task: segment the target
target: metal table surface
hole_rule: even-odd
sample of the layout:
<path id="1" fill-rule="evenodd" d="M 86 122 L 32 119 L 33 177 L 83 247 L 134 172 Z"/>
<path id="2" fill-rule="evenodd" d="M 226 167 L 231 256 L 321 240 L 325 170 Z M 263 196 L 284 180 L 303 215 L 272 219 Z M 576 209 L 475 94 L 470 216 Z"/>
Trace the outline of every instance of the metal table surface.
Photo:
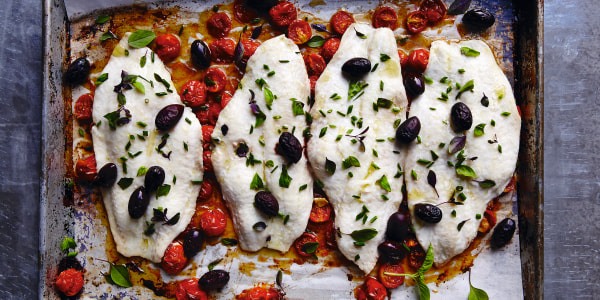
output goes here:
<path id="1" fill-rule="evenodd" d="M 545 72 L 544 185 L 544 294 L 546 299 L 600 299 L 600 222 L 595 221 L 600 218 L 600 156 L 597 151 L 600 147 L 600 112 L 594 108 L 600 108 L 598 99 L 600 92 L 600 18 L 600 2 L 596 0 L 547 0 L 544 4 L 544 68 Z M 0 299 L 32 299 L 37 297 L 38 281 L 39 198 L 41 166 L 40 157 L 42 62 L 42 0 L 3 0 L 0 8 L 0 123 L 0 151 L 0 254 Z"/>

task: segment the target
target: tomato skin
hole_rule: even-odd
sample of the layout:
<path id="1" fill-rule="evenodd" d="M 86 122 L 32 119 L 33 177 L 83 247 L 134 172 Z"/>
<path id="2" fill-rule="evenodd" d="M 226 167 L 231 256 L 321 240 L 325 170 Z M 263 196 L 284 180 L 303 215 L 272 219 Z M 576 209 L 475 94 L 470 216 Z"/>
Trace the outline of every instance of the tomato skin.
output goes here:
<path id="1" fill-rule="evenodd" d="M 155 40 L 156 46 L 155 51 L 163 62 L 169 62 L 175 59 L 180 54 L 181 44 L 179 40 L 175 35 L 171 34 L 166 34 L 158 36 Z"/>
<path id="2" fill-rule="evenodd" d="M 387 288 L 396 288 L 404 283 L 405 277 L 403 276 L 395 276 L 383 274 L 386 272 L 404 274 L 405 270 L 400 262 L 387 262 L 380 266 L 379 273 L 379 278 L 382 284 Z"/>
<path id="3" fill-rule="evenodd" d="M 399 59 L 401 66 L 402 69 L 405 69 L 407 65 L 408 59 L 408 55 L 402 50 L 398 50 Z"/>
<path id="4" fill-rule="evenodd" d="M 382 7 L 377 9 L 374 13 L 372 17 L 372 21 L 373 27 L 378 28 L 387 27 L 393 30 L 397 28 L 397 15 L 395 11 L 390 7 Z"/>
<path id="5" fill-rule="evenodd" d="M 304 232 L 294 243 L 294 246 L 296 250 L 299 255 L 305 257 L 309 257 L 313 255 L 315 253 L 307 253 L 302 250 L 303 245 L 307 244 L 308 243 L 318 243 L 318 237 L 313 233 Z"/>
<path id="6" fill-rule="evenodd" d="M 366 295 L 367 300 L 383 300 L 387 298 L 387 291 L 385 287 L 378 281 L 374 278 L 370 277 L 368 277 L 365 282 L 365 287 L 364 287 Z"/>
<path id="7" fill-rule="evenodd" d="M 200 81 L 195 80 L 191 80 L 182 85 L 180 96 L 182 101 L 186 106 L 191 107 L 198 107 L 206 103 L 206 87 L 205 83 Z"/>
<path id="8" fill-rule="evenodd" d="M 207 300 L 208 298 L 206 293 L 199 287 L 197 278 L 191 278 L 180 282 L 177 284 L 176 297 L 177 300 Z"/>
<path id="9" fill-rule="evenodd" d="M 207 104 L 209 103 L 202 105 L 199 109 L 195 111 L 196 116 L 201 124 L 203 125 L 207 125 L 211 123 L 209 123 L 208 110 L 211 104 Z"/>
<path id="10" fill-rule="evenodd" d="M 353 15 L 345 11 L 340 10 L 333 15 L 330 20 L 330 23 L 332 31 L 340 36 L 344 34 L 347 29 L 351 24 L 356 22 L 354 21 Z"/>
<path id="11" fill-rule="evenodd" d="M 91 121 L 92 117 L 93 101 L 94 96 L 90 93 L 82 95 L 76 100 L 74 107 L 74 112 L 75 118 L 81 122 L 86 122 Z"/>
<path id="12" fill-rule="evenodd" d="M 429 58 L 429 51 L 424 49 L 416 49 L 410 53 L 407 63 L 407 67 L 416 71 L 420 73 L 423 73 L 426 69 L 428 64 Z"/>
<path id="13" fill-rule="evenodd" d="M 216 123 L 218 119 L 218 117 L 222 109 L 220 104 L 216 102 L 213 103 L 212 102 L 208 110 L 208 118 L 209 124 L 214 126 Z"/>
<path id="14" fill-rule="evenodd" d="M 208 144 L 210 144 L 212 140 L 212 138 L 211 136 L 214 130 L 214 126 L 210 125 L 203 125 L 202 128 L 203 143 Z"/>
<path id="15" fill-rule="evenodd" d="M 326 66 L 326 63 L 324 59 L 321 55 L 314 53 L 304 56 L 304 60 L 307 70 L 309 76 L 320 76 L 324 70 Z"/>
<path id="16" fill-rule="evenodd" d="M 236 44 L 236 42 L 231 39 L 225 38 L 220 38 L 210 43 L 209 47 L 211 51 L 213 61 L 219 63 L 229 63 L 233 62 L 234 55 Z"/>
<path id="17" fill-rule="evenodd" d="M 421 11 L 415 11 L 410 13 L 409 13 L 406 20 L 406 24 L 407 28 L 410 33 L 415 34 L 420 32 L 424 30 L 427 26 L 428 20 L 426 14 Z"/>
<path id="18" fill-rule="evenodd" d="M 277 26 L 281 27 L 285 27 L 291 24 L 297 18 L 297 14 L 296 7 L 292 3 L 288 2 L 280 2 L 269 10 L 269 14 L 273 23 Z"/>
<path id="19" fill-rule="evenodd" d="M 226 107 L 229 102 L 230 102 L 232 97 L 227 93 L 223 93 L 221 96 L 221 107 L 224 108 Z"/>
<path id="20" fill-rule="evenodd" d="M 214 170 L 212 163 L 212 151 L 203 151 L 203 166 L 204 172 L 213 172 Z"/>
<path id="21" fill-rule="evenodd" d="M 197 201 L 201 201 L 202 202 L 207 201 L 211 197 L 213 190 L 213 185 L 210 181 L 206 180 L 203 180 L 198 197 L 197 196 Z"/>
<path id="22" fill-rule="evenodd" d="M 311 222 L 316 223 L 323 223 L 329 220 L 331 216 L 332 209 L 330 205 L 326 204 L 321 207 L 319 207 L 317 203 L 313 201 L 313 203 L 309 218 Z"/>
<path id="23" fill-rule="evenodd" d="M 166 249 L 162 260 L 161 265 L 164 271 L 170 274 L 176 274 L 182 271 L 187 263 L 187 259 L 184 254 L 183 245 L 177 241 L 173 241 Z"/>
<path id="24" fill-rule="evenodd" d="M 91 155 L 83 159 L 79 159 L 76 164 L 75 171 L 77 178 L 83 180 L 92 182 L 96 180 L 97 175 L 95 155 Z"/>
<path id="25" fill-rule="evenodd" d="M 208 31 L 213 37 L 220 38 L 224 37 L 228 35 L 231 29 L 231 20 L 229 16 L 224 13 L 220 12 L 216 13 L 209 18 L 207 22 L 207 27 Z"/>
<path id="26" fill-rule="evenodd" d="M 248 23 L 258 17 L 258 16 L 254 10 L 249 8 L 246 4 L 247 0 L 235 0 L 234 3 L 233 10 L 234 18 L 240 22 L 241 23 Z"/>
<path id="27" fill-rule="evenodd" d="M 305 43 L 311 38 L 312 34 L 312 30 L 308 22 L 301 20 L 294 20 L 289 24 L 287 36 L 296 44 L 300 45 Z"/>
<path id="28" fill-rule="evenodd" d="M 227 82 L 227 77 L 221 69 L 217 68 L 209 68 L 205 75 L 205 83 L 207 87 L 208 92 L 215 93 L 222 91 L 224 89 Z"/>
<path id="29" fill-rule="evenodd" d="M 326 230 L 325 231 L 325 243 L 328 247 L 332 249 L 336 249 L 337 248 L 337 244 L 336 237 L 337 231 L 333 222 L 330 222 L 327 226 Z"/>
<path id="30" fill-rule="evenodd" d="M 414 247 L 411 247 L 411 249 L 408 256 L 409 264 L 412 268 L 417 269 L 422 265 L 425 259 L 426 254 L 422 247 L 418 244 Z"/>
<path id="31" fill-rule="evenodd" d="M 252 288 L 242 291 L 242 293 L 235 298 L 238 300 L 275 300 L 284 299 L 278 290 L 272 286 L 264 286 L 256 286 Z"/>
<path id="32" fill-rule="evenodd" d="M 83 276 L 80 272 L 73 268 L 62 271 L 60 274 L 59 274 L 55 282 L 57 289 L 65 295 L 69 297 L 74 296 L 80 292 L 83 286 Z"/>
<path id="33" fill-rule="evenodd" d="M 213 210 L 209 210 L 201 215 L 200 224 L 202 229 L 207 236 L 213 237 L 221 235 L 225 230 L 227 222 L 225 214 L 221 211 L 217 209 Z"/>
<path id="34" fill-rule="evenodd" d="M 324 44 L 321 50 L 321 55 L 325 60 L 325 61 L 329 62 L 337 51 L 339 47 L 341 40 L 337 38 L 329 38 Z"/>
<path id="35" fill-rule="evenodd" d="M 424 12 L 427 18 L 429 25 L 434 25 L 442 21 L 445 15 L 447 10 L 443 2 L 439 0 L 424 0 L 421 5 L 419 9 L 420 11 Z"/>

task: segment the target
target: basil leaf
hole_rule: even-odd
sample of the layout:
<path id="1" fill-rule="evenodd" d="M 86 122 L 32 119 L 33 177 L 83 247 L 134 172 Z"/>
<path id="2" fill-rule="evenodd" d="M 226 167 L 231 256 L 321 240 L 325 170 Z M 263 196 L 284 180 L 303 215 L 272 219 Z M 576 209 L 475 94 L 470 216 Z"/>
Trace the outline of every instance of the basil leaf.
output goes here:
<path id="1" fill-rule="evenodd" d="M 377 105 L 378 107 L 387 109 L 391 108 L 391 107 L 393 103 L 391 100 L 383 98 L 378 98 L 377 101 Z"/>
<path id="2" fill-rule="evenodd" d="M 302 115 L 306 114 L 305 113 L 303 109 L 304 105 L 305 104 L 299 101 L 293 101 L 292 104 L 292 109 L 294 116 Z"/>
<path id="3" fill-rule="evenodd" d="M 142 176 L 146 174 L 148 170 L 146 167 L 142 166 L 138 169 L 136 177 L 137 176 Z"/>
<path id="4" fill-rule="evenodd" d="M 96 85 L 98 85 L 102 83 L 108 79 L 108 73 L 105 73 L 101 74 L 95 82 Z"/>
<path id="5" fill-rule="evenodd" d="M 418 280 L 417 283 L 419 290 L 419 299 L 422 300 L 429 300 L 430 298 L 430 291 L 428 287 L 422 280 Z"/>
<path id="6" fill-rule="evenodd" d="M 133 48 L 141 48 L 146 46 L 153 41 L 156 37 L 155 33 L 151 31 L 145 30 L 138 30 L 129 36 L 128 41 L 129 46 Z"/>
<path id="7" fill-rule="evenodd" d="M 310 254 L 314 253 L 317 249 L 319 245 L 319 243 L 317 242 L 309 242 L 302 245 L 301 248 L 302 251 L 308 254 Z"/>
<path id="8" fill-rule="evenodd" d="M 107 32 L 102 34 L 100 38 L 100 41 L 103 41 L 111 39 L 119 39 L 110 31 Z"/>
<path id="9" fill-rule="evenodd" d="M 312 37 L 308 40 L 306 44 L 308 47 L 315 48 L 321 47 L 325 42 L 326 41 L 323 37 L 316 35 Z"/>
<path id="10" fill-rule="evenodd" d="M 289 188 L 290 183 L 292 179 L 288 174 L 287 171 L 287 166 L 285 165 L 282 166 L 282 171 L 280 175 L 279 182 L 279 186 L 285 188 Z"/>
<path id="11" fill-rule="evenodd" d="M 480 52 L 471 48 L 467 47 L 461 47 L 460 50 L 461 50 L 461 54 L 466 55 L 464 56 L 476 57 L 480 55 Z"/>
<path id="12" fill-rule="evenodd" d="M 208 270 L 211 271 L 215 268 L 214 267 L 222 261 L 222 259 L 217 259 L 219 260 L 216 260 L 212 262 L 208 265 Z"/>
<path id="13" fill-rule="evenodd" d="M 360 167 L 360 163 L 357 158 L 353 156 L 349 156 L 344 160 L 342 164 L 342 168 L 345 170 L 351 167 Z"/>
<path id="14" fill-rule="evenodd" d="M 391 57 L 389 55 L 382 53 L 380 55 L 380 60 L 383 62 L 388 61 Z"/>
<path id="15" fill-rule="evenodd" d="M 66 250 L 70 248 L 74 248 L 76 247 L 76 243 L 74 239 L 72 238 L 65 237 L 61 243 L 61 250 L 65 251 Z"/>
<path id="16" fill-rule="evenodd" d="M 354 31 L 355 30 L 357 36 L 362 39 L 367 39 L 367 36 L 363 33 L 357 31 L 355 27 Z"/>
<path id="17" fill-rule="evenodd" d="M 474 87 L 474 80 L 471 80 L 466 83 L 465 84 L 465 85 L 461 87 L 455 99 L 457 99 L 461 96 L 463 92 L 470 91 L 472 91 Z"/>
<path id="18" fill-rule="evenodd" d="M 114 284 L 118 285 L 122 287 L 130 287 L 133 285 L 132 284 L 129 277 L 129 272 L 125 265 L 117 265 L 111 264 L 110 269 L 110 278 Z"/>
<path id="19" fill-rule="evenodd" d="M 476 126 L 474 130 L 474 136 L 482 136 L 484 133 L 484 129 L 486 125 L 487 124 L 481 123 Z"/>
<path id="20" fill-rule="evenodd" d="M 274 97 L 272 92 L 266 87 L 264 87 L 264 94 L 267 107 L 270 107 L 272 105 Z"/>
<path id="21" fill-rule="evenodd" d="M 335 162 L 334 162 L 330 160 L 326 157 L 325 168 L 327 172 L 331 175 L 333 175 L 334 174 L 336 170 L 336 166 Z"/>
<path id="22" fill-rule="evenodd" d="M 108 15 L 101 15 L 97 17 L 95 21 L 96 24 L 103 24 L 107 22 L 110 18 Z"/>
<path id="23" fill-rule="evenodd" d="M 250 189 L 257 190 L 265 187 L 262 180 L 258 174 L 256 172 L 250 184 Z"/>
<path id="24" fill-rule="evenodd" d="M 365 242 L 372 239 L 376 236 L 378 232 L 376 229 L 370 228 L 360 230 L 356 230 L 351 233 L 351 237 L 357 242 L 362 243 L 360 242 Z"/>
<path id="25" fill-rule="evenodd" d="M 467 177 L 477 177 L 476 173 L 474 171 L 472 168 L 466 165 L 460 165 L 456 167 L 455 171 L 457 175 L 459 175 Z"/>
<path id="26" fill-rule="evenodd" d="M 470 219 L 466 219 L 468 220 L 464 220 L 460 222 L 457 226 L 457 230 L 460 232 L 465 223 Z"/>
<path id="27" fill-rule="evenodd" d="M 168 225 L 172 225 L 170 226 L 177 224 L 180 218 L 180 213 L 177 213 L 167 221 L 163 224 Z M 166 208 L 165 211 L 166 213 Z M 166 215 L 165 216 L 166 218 Z"/>
<path id="28" fill-rule="evenodd" d="M 133 182 L 133 178 L 122 177 L 117 184 L 124 190 L 128 188 Z"/>
<path id="29" fill-rule="evenodd" d="M 486 180 L 479 182 L 480 187 L 485 188 L 489 188 L 494 186 L 497 184 L 492 180 Z"/>
<path id="30" fill-rule="evenodd" d="M 140 82 L 134 81 L 136 82 L 132 82 L 132 84 L 140 93 L 145 94 L 145 89 L 144 85 Z"/>
<path id="31" fill-rule="evenodd" d="M 488 294 L 483 290 L 481 289 L 476 288 L 471 285 L 470 286 L 470 292 L 468 298 L 470 300 L 488 300 L 489 298 Z"/>
<path id="32" fill-rule="evenodd" d="M 276 277 L 276 283 L 280 288 L 282 284 L 282 282 L 283 272 L 281 268 L 280 270 L 278 270 Z"/>
<path id="33" fill-rule="evenodd" d="M 230 246 L 234 246 L 238 244 L 238 241 L 235 239 L 227 238 L 223 238 L 221 241 L 223 245 Z"/>
<path id="34" fill-rule="evenodd" d="M 432 267 L 434 260 L 433 248 L 431 244 L 430 244 L 427 251 L 425 259 L 423 263 L 419 269 L 418 268 L 418 273 L 423 274 L 429 270 Z"/>
<path id="35" fill-rule="evenodd" d="M 140 60 L 140 67 L 143 68 L 145 66 L 147 59 L 146 55 L 145 55 L 141 57 Z"/>
<path id="36" fill-rule="evenodd" d="M 448 16 L 449 15 L 456 15 L 465 13 L 469 7 L 470 6 L 471 0 L 455 0 L 450 6 L 447 11 Z"/>
<path id="37" fill-rule="evenodd" d="M 382 189 L 387 190 L 385 191 L 391 192 L 391 188 L 386 176 L 387 175 L 383 175 L 379 181 L 379 183 Z"/>
<path id="38" fill-rule="evenodd" d="M 169 194 L 171 187 L 169 184 L 166 184 L 159 186 L 156 192 L 156 196 L 157 198 L 161 196 L 166 196 Z"/>

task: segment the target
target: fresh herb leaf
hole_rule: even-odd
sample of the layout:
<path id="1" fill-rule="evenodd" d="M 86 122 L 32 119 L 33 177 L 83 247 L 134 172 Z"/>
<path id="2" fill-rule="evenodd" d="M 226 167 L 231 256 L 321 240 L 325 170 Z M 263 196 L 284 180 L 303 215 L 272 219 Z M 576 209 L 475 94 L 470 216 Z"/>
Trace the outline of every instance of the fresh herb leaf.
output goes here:
<path id="1" fill-rule="evenodd" d="M 130 178 L 124 177 L 120 179 L 117 184 L 121 187 L 122 190 L 124 190 L 128 188 L 133 182 L 133 178 Z"/>
<path id="2" fill-rule="evenodd" d="M 377 105 L 378 107 L 387 109 L 391 108 L 391 107 L 393 103 L 391 100 L 383 98 L 378 98 L 377 101 Z"/>
<path id="3" fill-rule="evenodd" d="M 489 296 L 488 295 L 484 290 L 480 289 L 474 287 L 471 283 L 470 274 L 471 276 L 470 270 L 469 273 L 469 280 L 470 290 L 468 298 L 468 300 L 489 300 Z"/>
<path id="4" fill-rule="evenodd" d="M 133 48 L 141 48 L 146 46 L 152 42 L 156 37 L 155 33 L 151 31 L 145 30 L 138 30 L 129 36 L 128 41 L 129 46 Z"/>
<path id="5" fill-rule="evenodd" d="M 107 22 L 110 18 L 108 15 L 101 15 L 97 17 L 95 21 L 96 24 L 103 24 Z"/>
<path id="6" fill-rule="evenodd" d="M 360 32 L 355 29 L 357 28 L 353 29 L 355 30 L 357 36 L 362 39 L 366 39 L 368 37 L 365 34 Z"/>
<path id="7" fill-rule="evenodd" d="M 285 188 L 289 188 L 290 183 L 292 179 L 293 178 L 289 176 L 287 170 L 287 166 L 285 165 L 282 166 L 282 171 L 280 175 L 279 182 L 279 186 Z"/>
<path id="8" fill-rule="evenodd" d="M 102 83 L 108 79 L 108 73 L 105 73 L 101 74 L 95 82 L 96 85 L 98 85 Z"/>
<path id="9" fill-rule="evenodd" d="M 363 91 L 368 85 L 369 84 L 359 81 L 355 82 L 350 82 L 349 86 L 348 95 L 348 100 L 354 100 L 358 98 L 364 93 Z"/>
<path id="10" fill-rule="evenodd" d="M 75 241 L 73 238 L 65 237 L 61 243 L 61 250 L 65 251 L 66 250 L 70 248 L 76 248 L 76 246 L 77 246 Z"/>
<path id="11" fill-rule="evenodd" d="M 380 60 L 383 62 L 388 61 L 391 57 L 389 55 L 382 53 L 380 55 Z"/>
<path id="12" fill-rule="evenodd" d="M 258 173 L 255 173 L 250 185 L 250 189 L 256 190 L 264 188 L 264 184 Z"/>
<path id="13" fill-rule="evenodd" d="M 126 266 L 124 265 L 115 265 L 111 263 L 110 266 L 110 275 L 107 275 L 107 282 L 109 277 L 110 281 L 110 283 L 123 287 L 131 287 L 132 285 L 131 280 L 130 282 L 129 272 Z"/>
<path id="14" fill-rule="evenodd" d="M 303 111 L 304 105 L 305 104 L 299 101 L 293 101 L 292 104 L 292 109 L 294 116 L 304 115 L 304 109 Z"/>
<path id="15" fill-rule="evenodd" d="M 360 163 L 358 159 L 357 158 L 353 156 L 349 156 L 344 160 L 342 164 L 342 168 L 345 170 L 351 167 L 360 167 Z"/>
<path id="16" fill-rule="evenodd" d="M 484 133 L 484 129 L 486 125 L 485 123 L 481 123 L 476 126 L 474 130 L 474 136 L 482 136 Z"/>
<path id="17" fill-rule="evenodd" d="M 208 270 L 211 271 L 213 270 L 215 266 L 219 264 L 222 260 L 223 259 L 219 259 L 212 261 L 208 266 Z"/>
<path id="18" fill-rule="evenodd" d="M 455 99 L 458 99 L 462 94 L 463 93 L 467 91 L 472 91 L 474 87 L 474 80 L 470 80 L 461 87 Z"/>
<path id="19" fill-rule="evenodd" d="M 457 175 L 468 177 L 477 177 L 477 176 L 474 170 L 470 167 L 466 165 L 458 165 L 457 167 L 456 165 L 455 171 Z"/>
<path id="20" fill-rule="evenodd" d="M 485 180 L 480 182 L 479 183 L 480 187 L 484 188 L 488 188 L 492 187 L 496 185 L 495 181 L 491 180 Z"/>
<path id="21" fill-rule="evenodd" d="M 314 253 L 317 249 L 319 245 L 319 243 L 317 242 L 310 242 L 303 244 L 301 247 L 302 251 L 308 254 L 310 254 Z"/>
<path id="22" fill-rule="evenodd" d="M 357 242 L 365 242 L 372 239 L 376 236 L 378 232 L 376 229 L 372 228 L 365 228 L 367 229 L 356 230 L 351 233 L 351 237 Z"/>
<path id="23" fill-rule="evenodd" d="M 166 184 L 162 185 L 157 188 L 156 195 L 157 198 L 161 196 L 166 196 L 169 194 L 171 187 L 169 184 Z"/>
<path id="24" fill-rule="evenodd" d="M 326 39 L 320 36 L 316 35 L 315 35 L 308 40 L 306 44 L 307 46 L 312 48 L 316 48 L 320 47 L 325 43 Z"/>
<path id="25" fill-rule="evenodd" d="M 460 232 L 465 223 L 469 220 L 471 219 L 466 219 L 468 220 L 464 220 L 460 222 L 457 226 L 457 230 Z"/>
<path id="26" fill-rule="evenodd" d="M 335 173 L 336 169 L 336 163 L 330 160 L 326 157 L 325 168 L 327 172 L 331 175 L 333 175 Z"/>
<path id="27" fill-rule="evenodd" d="M 382 189 L 387 190 L 385 191 L 391 192 L 391 188 L 387 178 L 386 175 L 383 175 L 379 181 L 379 183 Z"/>
<path id="28" fill-rule="evenodd" d="M 221 241 L 223 245 L 228 246 L 234 246 L 238 244 L 238 241 L 236 239 L 228 238 L 223 238 Z"/>
<path id="29" fill-rule="evenodd" d="M 461 47 L 460 49 L 462 54 L 466 56 L 475 57 L 479 56 L 480 54 L 480 52 L 471 48 L 467 47 Z"/>
<path id="30" fill-rule="evenodd" d="M 506 117 L 511 115 L 511 113 L 509 112 L 502 112 L 501 115 Z"/>

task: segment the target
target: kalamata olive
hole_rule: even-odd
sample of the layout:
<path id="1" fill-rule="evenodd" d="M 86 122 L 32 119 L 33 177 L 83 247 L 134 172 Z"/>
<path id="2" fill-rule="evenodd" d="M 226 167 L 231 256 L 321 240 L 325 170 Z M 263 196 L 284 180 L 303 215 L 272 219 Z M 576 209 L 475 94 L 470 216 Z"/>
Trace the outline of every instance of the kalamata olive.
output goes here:
<path id="1" fill-rule="evenodd" d="M 342 67 L 342 72 L 348 76 L 355 78 L 361 77 L 371 71 L 371 62 L 366 58 L 352 58 L 344 63 Z"/>
<path id="2" fill-rule="evenodd" d="M 378 246 L 378 252 L 382 258 L 388 261 L 398 261 L 402 260 L 405 256 L 406 252 L 404 248 L 401 243 L 393 241 L 385 241 Z"/>
<path id="3" fill-rule="evenodd" d="M 141 186 L 135 190 L 130 197 L 128 205 L 128 211 L 131 218 L 137 219 L 143 216 L 149 204 L 149 195 L 144 187 L 145 186 Z"/>
<path id="4" fill-rule="evenodd" d="M 257 12 L 262 13 L 268 13 L 271 8 L 278 4 L 278 0 L 247 0 L 246 3 L 247 6 L 256 10 Z"/>
<path id="5" fill-rule="evenodd" d="M 421 127 L 420 121 L 417 116 L 414 116 L 409 118 L 400 124 L 397 129 L 396 134 L 396 140 L 403 144 L 407 144 L 413 141 L 418 135 L 420 131 Z"/>
<path id="6" fill-rule="evenodd" d="M 409 232 L 410 222 L 409 217 L 405 214 L 401 212 L 395 212 L 390 216 L 388 220 L 386 234 L 388 239 L 398 242 L 403 242 Z"/>
<path id="7" fill-rule="evenodd" d="M 117 177 L 117 168 L 115 164 L 113 163 L 107 163 L 99 170 L 97 179 L 96 183 L 100 186 L 105 187 L 107 188 L 112 186 L 115 182 Z"/>
<path id="8" fill-rule="evenodd" d="M 228 282 L 230 278 L 229 273 L 224 270 L 213 270 L 206 273 L 199 279 L 198 283 L 203 289 L 208 290 L 213 290 L 220 289 L 225 286 Z"/>
<path id="9" fill-rule="evenodd" d="M 65 78 L 66 82 L 73 84 L 80 84 L 85 82 L 88 78 L 90 71 L 90 63 L 85 57 L 81 57 L 72 62 L 67 69 L 65 73 Z"/>
<path id="10" fill-rule="evenodd" d="M 200 40 L 195 40 L 191 46 L 191 56 L 192 62 L 196 67 L 201 69 L 205 69 L 209 67 L 211 63 L 211 52 L 209 47 L 204 41 Z"/>
<path id="11" fill-rule="evenodd" d="M 467 11 L 463 17 L 462 21 L 470 30 L 475 31 L 482 31 L 490 27 L 494 24 L 495 20 L 494 15 L 487 10 L 477 8 L 479 9 L 474 9 Z"/>
<path id="12" fill-rule="evenodd" d="M 193 257 L 197 253 L 199 252 L 203 244 L 204 240 L 204 234 L 202 230 L 198 228 L 193 228 L 187 232 L 184 238 L 183 247 L 185 256 L 189 258 Z"/>
<path id="13" fill-rule="evenodd" d="M 294 163 L 298 162 L 301 158 L 303 149 L 302 145 L 298 139 L 292 134 L 288 132 L 283 132 L 279 138 L 279 142 L 276 146 L 276 153 L 286 158 L 289 162 Z"/>
<path id="14" fill-rule="evenodd" d="M 155 119 L 155 124 L 157 129 L 163 131 L 169 130 L 175 126 L 183 115 L 184 106 L 180 104 L 172 104 L 166 106 L 159 111 Z"/>
<path id="15" fill-rule="evenodd" d="M 148 193 L 151 193 L 157 190 L 157 188 L 163 184 L 165 177 L 165 172 L 163 168 L 159 166 L 151 166 L 146 173 L 144 183 L 145 188 Z"/>
<path id="16" fill-rule="evenodd" d="M 441 221 L 442 217 L 442 211 L 436 206 L 430 204 L 426 204 L 420 203 L 414 206 L 414 211 L 416 216 L 420 218 L 422 220 L 428 223 L 437 223 Z"/>
<path id="17" fill-rule="evenodd" d="M 451 111 L 451 126 L 455 132 L 459 132 L 470 129 L 473 121 L 471 112 L 468 106 L 462 102 L 458 102 L 452 106 Z"/>
<path id="18" fill-rule="evenodd" d="M 494 229 L 491 239 L 491 245 L 495 248 L 499 248 L 504 246 L 510 242 L 513 236 L 516 229 L 516 224 L 511 218 L 506 218 L 499 223 Z"/>
<path id="19" fill-rule="evenodd" d="M 277 199 L 269 192 L 263 191 L 259 191 L 255 196 L 254 200 L 254 204 L 257 209 L 266 215 L 270 217 L 278 216 L 279 209 L 279 205 Z"/>
<path id="20" fill-rule="evenodd" d="M 424 79 L 422 75 L 418 73 L 408 72 L 410 73 L 406 73 L 403 80 L 404 86 L 408 95 L 413 98 L 418 96 L 424 93 L 425 89 L 425 84 Z"/>

